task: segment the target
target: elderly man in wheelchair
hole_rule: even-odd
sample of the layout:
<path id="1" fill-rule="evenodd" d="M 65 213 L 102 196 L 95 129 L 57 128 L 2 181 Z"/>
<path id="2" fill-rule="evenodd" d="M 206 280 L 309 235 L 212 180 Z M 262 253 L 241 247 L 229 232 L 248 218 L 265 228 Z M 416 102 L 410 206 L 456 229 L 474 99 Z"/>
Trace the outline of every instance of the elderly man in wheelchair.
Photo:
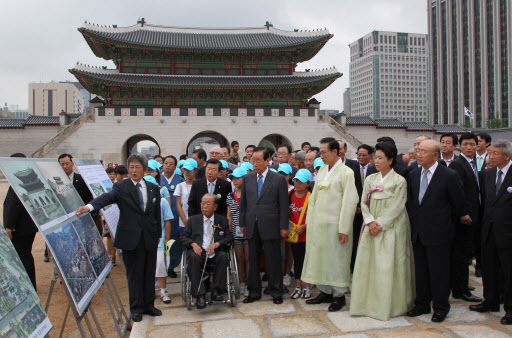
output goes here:
<path id="1" fill-rule="evenodd" d="M 191 282 L 191 295 L 196 298 L 196 309 L 202 309 L 206 307 L 205 295 L 206 291 L 202 278 L 207 264 L 213 267 L 213 281 L 211 289 L 211 301 L 223 301 L 222 294 L 226 293 L 228 260 L 229 250 L 233 241 L 232 234 L 230 230 L 228 221 L 226 217 L 214 213 L 217 208 L 217 196 L 213 194 L 205 194 L 201 201 L 201 209 L 202 215 L 194 215 L 189 218 L 184 232 L 181 236 L 181 243 L 186 248 L 187 270 L 186 272 Z"/>

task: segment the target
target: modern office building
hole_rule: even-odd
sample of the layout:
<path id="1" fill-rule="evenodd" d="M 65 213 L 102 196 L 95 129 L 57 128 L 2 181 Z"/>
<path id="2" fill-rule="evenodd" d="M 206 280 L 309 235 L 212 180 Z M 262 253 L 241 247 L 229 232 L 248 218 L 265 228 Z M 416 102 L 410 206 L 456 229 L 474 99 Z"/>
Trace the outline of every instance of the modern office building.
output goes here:
<path id="1" fill-rule="evenodd" d="M 49 83 L 30 83 L 28 92 L 29 100 L 29 115 L 58 116 L 61 111 L 71 114 L 79 114 L 83 113 L 85 105 L 85 100 L 84 96 L 74 83 L 70 82 L 53 82 Z"/>
<path id="2" fill-rule="evenodd" d="M 428 87 L 428 39 L 426 34 L 405 33 L 380 31 L 374 31 L 350 44 L 350 94 L 351 116 L 369 116 L 375 119 L 390 118 L 399 118 L 406 122 L 421 121 L 429 122 Z"/>
<path id="3" fill-rule="evenodd" d="M 344 113 L 348 116 L 351 116 L 350 112 L 351 112 L 350 92 L 350 88 L 346 88 L 346 89 L 343 94 L 343 109 Z"/>
<path id="4" fill-rule="evenodd" d="M 510 83 L 512 76 L 512 7 L 510 0 L 427 0 L 430 43 L 430 110 L 434 124 L 463 124 L 465 120 L 470 120 L 463 113 L 466 106 L 475 116 L 471 121 L 473 127 L 485 127 L 488 120 L 496 117 L 501 119 L 505 126 L 509 126 L 512 112 L 512 87 Z"/>

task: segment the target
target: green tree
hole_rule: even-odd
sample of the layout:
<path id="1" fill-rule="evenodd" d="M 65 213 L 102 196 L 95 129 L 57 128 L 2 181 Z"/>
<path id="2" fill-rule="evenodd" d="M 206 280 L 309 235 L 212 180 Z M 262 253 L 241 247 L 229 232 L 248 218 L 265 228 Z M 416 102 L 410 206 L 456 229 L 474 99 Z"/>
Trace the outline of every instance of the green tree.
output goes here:
<path id="1" fill-rule="evenodd" d="M 490 129 L 492 129 L 501 128 L 503 125 L 503 123 L 501 119 L 497 118 L 492 118 L 494 119 L 490 119 L 487 123 L 487 127 Z"/>
<path id="2" fill-rule="evenodd" d="M 467 129 L 468 128 L 472 128 L 472 124 L 470 119 L 467 119 L 463 122 L 462 127 Z"/>

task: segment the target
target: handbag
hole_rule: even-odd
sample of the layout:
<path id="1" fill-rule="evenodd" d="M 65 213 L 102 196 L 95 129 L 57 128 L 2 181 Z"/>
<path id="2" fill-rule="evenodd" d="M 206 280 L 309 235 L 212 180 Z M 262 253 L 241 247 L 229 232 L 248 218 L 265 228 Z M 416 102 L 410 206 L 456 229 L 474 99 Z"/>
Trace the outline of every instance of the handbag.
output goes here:
<path id="1" fill-rule="evenodd" d="M 288 237 L 284 239 L 286 242 L 293 243 L 297 243 L 298 241 L 299 235 L 295 230 L 301 225 L 303 218 L 308 206 L 309 197 L 312 193 L 307 192 L 306 198 L 299 218 L 298 224 L 293 223 L 295 222 L 289 221 L 289 229 L 290 231 Z"/>

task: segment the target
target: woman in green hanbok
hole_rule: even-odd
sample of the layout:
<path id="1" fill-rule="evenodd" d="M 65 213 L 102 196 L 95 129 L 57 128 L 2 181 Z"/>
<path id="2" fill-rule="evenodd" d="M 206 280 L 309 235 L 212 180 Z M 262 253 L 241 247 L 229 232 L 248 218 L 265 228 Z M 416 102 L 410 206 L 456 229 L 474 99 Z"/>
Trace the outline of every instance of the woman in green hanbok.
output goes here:
<path id="1" fill-rule="evenodd" d="M 364 183 L 361 206 L 364 222 L 358 248 L 352 282 L 350 309 L 351 314 L 371 317 L 380 320 L 386 321 L 390 318 L 406 314 L 413 306 L 415 293 L 413 252 L 410 234 L 410 225 L 405 205 L 407 198 L 407 184 L 404 178 L 396 173 L 392 168 L 396 162 L 397 150 L 395 146 L 387 142 L 376 144 L 375 165 L 379 172 L 367 177 Z"/>

